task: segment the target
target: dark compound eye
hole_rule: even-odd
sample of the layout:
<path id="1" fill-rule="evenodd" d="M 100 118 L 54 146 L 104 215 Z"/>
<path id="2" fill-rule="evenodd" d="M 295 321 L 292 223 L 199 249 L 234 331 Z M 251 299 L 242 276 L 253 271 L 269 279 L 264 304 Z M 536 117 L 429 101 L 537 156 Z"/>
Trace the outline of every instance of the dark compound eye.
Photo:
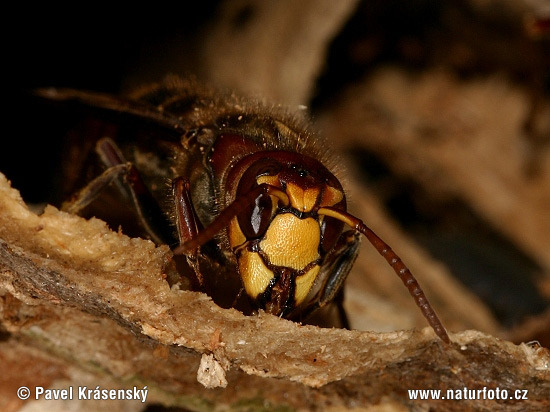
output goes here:
<path id="1" fill-rule="evenodd" d="M 255 202 L 246 208 L 237 217 L 240 227 L 247 239 L 253 239 L 261 237 L 265 234 L 271 220 L 272 210 L 272 202 L 270 196 L 260 195 Z M 257 179 L 262 176 L 274 176 L 280 171 L 281 167 L 280 163 L 272 159 L 261 159 L 251 165 L 243 175 L 240 180 L 237 192 L 237 196 L 245 195 L 258 186 Z"/>
<path id="2" fill-rule="evenodd" d="M 245 209 L 238 217 L 239 226 L 248 240 L 262 237 L 265 233 L 270 223 L 272 215 L 272 201 L 270 196 L 266 195 L 261 195 L 256 198 L 254 203 Z"/>

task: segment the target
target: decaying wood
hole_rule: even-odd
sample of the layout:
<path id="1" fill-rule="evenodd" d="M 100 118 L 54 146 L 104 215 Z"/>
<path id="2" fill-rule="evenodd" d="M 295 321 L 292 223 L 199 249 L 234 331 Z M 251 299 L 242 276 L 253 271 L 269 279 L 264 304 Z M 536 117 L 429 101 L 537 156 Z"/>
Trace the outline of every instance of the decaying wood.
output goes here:
<path id="1" fill-rule="evenodd" d="M 261 398 L 265 402 L 297 408 L 308 408 L 332 405 L 344 408 L 387 402 L 386 397 L 404 405 L 410 404 L 407 389 L 452 389 L 494 387 L 529 390 L 529 401 L 502 403 L 519 409 L 545 404 L 550 392 L 550 355 L 546 349 L 523 345 L 517 346 L 474 331 L 450 334 L 454 344 L 448 347 L 438 340 L 430 329 L 384 333 L 362 332 L 304 326 L 264 314 L 248 317 L 235 310 L 225 310 L 218 307 L 204 294 L 170 288 L 162 273 L 171 252 L 165 247 L 156 248 L 151 242 L 112 232 L 99 219 L 85 220 L 49 207 L 39 216 L 30 211 L 19 196 L 2 175 L 0 182 L 0 246 L 3 343 L 1 354 L 11 366 L 10 373 L 29 386 L 43 384 L 54 385 L 79 371 L 122 386 L 147 386 L 150 390 L 148 401 L 196 408 L 197 403 L 229 405 Z M 206 389 L 197 382 L 197 372 L 202 355 L 212 355 L 219 365 L 225 366 L 226 389 Z M 26 359 L 30 356 L 45 366 L 31 376 L 19 375 L 17 371 L 26 366 L 13 359 Z M 17 403 L 12 385 L 2 386 L 7 405 Z M 285 392 L 284 403 L 276 393 Z"/>

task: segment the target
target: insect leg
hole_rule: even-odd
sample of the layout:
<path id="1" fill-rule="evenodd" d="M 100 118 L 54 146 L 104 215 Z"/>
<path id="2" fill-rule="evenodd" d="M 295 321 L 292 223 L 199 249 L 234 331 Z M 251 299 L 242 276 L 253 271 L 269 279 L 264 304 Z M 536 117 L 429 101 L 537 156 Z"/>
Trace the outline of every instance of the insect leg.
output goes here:
<path id="1" fill-rule="evenodd" d="M 141 224 L 152 240 L 158 244 L 171 243 L 170 224 L 167 218 L 143 182 L 135 165 L 125 160 L 115 142 L 108 138 L 102 138 L 97 142 L 96 150 L 107 169 L 99 176 L 94 179 L 76 194 L 69 202 L 65 202 L 62 206 L 62 210 L 77 214 L 96 199 L 112 182 L 116 183 L 118 190 L 131 201 Z"/>
<path id="2" fill-rule="evenodd" d="M 160 244 L 170 244 L 173 240 L 173 236 L 171 232 L 171 224 L 168 218 L 163 211 L 144 183 L 135 165 L 126 161 L 117 145 L 112 139 L 106 138 L 101 138 L 97 144 L 96 149 L 104 164 L 108 167 L 115 167 L 120 164 L 128 163 L 128 170 L 123 179 L 118 179 L 117 183 L 120 191 L 131 200 L 135 210 L 143 227 L 155 243 Z"/>
<path id="3" fill-rule="evenodd" d="M 64 202 L 61 207 L 61 210 L 73 214 L 78 214 L 86 207 L 95 200 L 108 185 L 117 179 L 119 179 L 124 175 L 128 173 L 128 164 L 120 164 L 115 166 L 114 166 L 107 169 L 99 176 L 94 179 L 83 188 L 76 193 L 70 200 Z"/>
<path id="4" fill-rule="evenodd" d="M 181 177 L 177 177 L 173 182 L 172 186 L 175 205 L 176 226 L 178 231 L 179 245 L 181 245 L 196 238 L 202 226 L 195 212 L 190 194 L 190 181 Z M 198 245 L 193 249 L 189 250 L 185 254 L 188 263 L 194 271 L 201 288 L 204 288 L 204 280 L 199 268 L 198 260 L 199 248 Z"/>
<path id="5" fill-rule="evenodd" d="M 189 180 L 179 177 L 174 180 L 172 186 L 174 199 L 178 234 L 180 245 L 195 238 L 197 235 L 201 226 L 193 206 L 192 200 L 190 196 L 190 185 Z M 193 250 L 186 253 L 188 254 L 196 254 L 198 250 L 198 247 Z"/>

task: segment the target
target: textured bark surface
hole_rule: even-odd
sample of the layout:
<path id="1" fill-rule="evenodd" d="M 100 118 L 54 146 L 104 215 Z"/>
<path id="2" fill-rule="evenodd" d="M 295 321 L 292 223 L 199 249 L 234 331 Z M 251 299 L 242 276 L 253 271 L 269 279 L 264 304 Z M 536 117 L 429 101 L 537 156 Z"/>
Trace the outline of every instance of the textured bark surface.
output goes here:
<path id="1" fill-rule="evenodd" d="M 41 217 L 31 213 L 2 175 L 0 182 L 0 228 L 2 319 L 5 340 L 1 343 L 3 364 L 9 366 L 2 389 L 3 408 L 16 409 L 15 389 L 20 385 L 32 387 L 81 384 L 97 379 L 92 385 L 148 386 L 148 401 L 195 408 L 200 404 L 233 407 L 260 399 L 273 406 L 295 408 L 369 406 L 390 397 L 396 403 L 409 404 L 407 389 L 427 388 L 434 389 L 490 388 L 527 389 L 530 401 L 503 403 L 523 408 L 545 404 L 550 390 L 549 351 L 536 346 L 516 345 L 473 331 L 452 334 L 453 344 L 448 347 L 442 344 L 428 328 L 415 332 L 374 333 L 303 326 L 268 315 L 247 317 L 236 311 L 220 309 L 204 294 L 170 289 L 162 274 L 169 252 L 165 247 L 157 248 L 151 242 L 110 232 L 100 220 L 89 221 L 48 208 Z M 196 381 L 199 364 L 204 354 L 211 355 L 225 371 L 226 389 L 206 389 Z"/>

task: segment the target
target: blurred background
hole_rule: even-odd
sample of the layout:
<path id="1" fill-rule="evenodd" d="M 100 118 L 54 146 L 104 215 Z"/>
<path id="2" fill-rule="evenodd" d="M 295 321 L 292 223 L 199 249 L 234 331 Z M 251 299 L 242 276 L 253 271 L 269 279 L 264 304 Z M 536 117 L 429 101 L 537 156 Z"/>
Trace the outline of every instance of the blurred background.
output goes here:
<path id="1" fill-rule="evenodd" d="M 189 75 L 217 86 L 293 107 L 307 106 L 317 130 L 334 144 L 350 200 L 350 210 L 390 244 L 415 274 L 446 326 L 452 331 L 476 329 L 518 342 L 536 340 L 550 348 L 550 4 L 544 0 L 431 0 L 393 1 L 323 0 L 223 1 L 205 0 L 171 7 L 73 10 L 45 7 L 11 13 L 15 28 L 4 37 L 6 116 L 0 169 L 30 204 L 47 201 L 61 143 L 41 129 L 36 115 L 26 110 L 24 91 L 47 86 L 70 87 L 123 94 L 143 84 L 161 80 L 166 74 Z M 348 283 L 346 304 L 353 328 L 384 331 L 427 325 L 394 272 L 365 241 Z"/>

